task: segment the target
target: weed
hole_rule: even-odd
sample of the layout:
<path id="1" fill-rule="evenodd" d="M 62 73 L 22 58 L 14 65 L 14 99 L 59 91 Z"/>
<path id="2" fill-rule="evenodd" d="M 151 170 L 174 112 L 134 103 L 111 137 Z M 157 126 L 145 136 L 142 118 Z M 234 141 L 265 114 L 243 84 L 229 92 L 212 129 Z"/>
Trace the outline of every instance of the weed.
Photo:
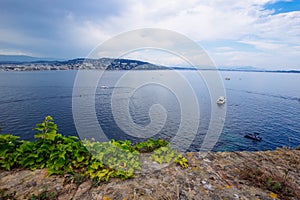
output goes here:
<path id="1" fill-rule="evenodd" d="M 154 153 L 150 156 L 150 160 L 151 159 L 161 164 L 164 163 L 169 163 L 172 161 L 173 161 L 178 164 L 183 168 L 187 168 L 188 167 L 188 163 L 187 159 L 180 154 L 179 153 L 179 152 L 175 150 L 168 146 L 165 146 L 158 149 L 154 150 Z"/>
<path id="2" fill-rule="evenodd" d="M 32 194 L 30 199 L 33 200 L 56 200 L 57 198 L 57 193 L 55 192 L 51 192 L 45 191 L 41 193 L 36 196 L 35 194 Z"/>
<path id="3" fill-rule="evenodd" d="M 16 199 L 15 196 L 16 192 L 9 193 L 5 192 L 8 190 L 6 189 L 0 189 L 0 199 L 3 200 L 15 200 Z"/>
<path id="4" fill-rule="evenodd" d="M 300 198 L 300 194 L 297 190 L 297 185 L 289 180 L 288 177 L 288 170 L 285 170 L 285 173 L 283 174 L 279 171 L 271 171 L 267 168 L 258 164 L 259 163 L 256 163 L 252 162 L 248 164 L 244 163 L 244 165 L 240 167 L 239 172 L 240 176 L 242 179 L 250 181 L 250 182 L 258 187 L 271 191 L 277 194 L 283 199 L 289 199 L 289 197 L 294 196 Z"/>

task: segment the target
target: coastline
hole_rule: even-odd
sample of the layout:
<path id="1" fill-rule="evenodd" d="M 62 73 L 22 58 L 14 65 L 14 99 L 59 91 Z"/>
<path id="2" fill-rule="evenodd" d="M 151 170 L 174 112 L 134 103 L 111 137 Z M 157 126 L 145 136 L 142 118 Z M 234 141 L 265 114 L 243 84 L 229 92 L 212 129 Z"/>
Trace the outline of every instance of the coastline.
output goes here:
<path id="1" fill-rule="evenodd" d="M 283 148 L 272 151 L 242 152 L 194 152 L 186 153 L 185 156 L 188 160 L 190 166 L 185 170 L 174 164 L 164 165 L 155 164 L 149 160 L 149 154 L 141 154 L 142 170 L 136 172 L 134 178 L 122 181 L 121 179 L 112 179 L 107 182 L 94 183 L 90 180 L 85 180 L 67 175 L 55 175 L 48 177 L 46 169 L 32 171 L 28 170 L 17 169 L 12 171 L 0 171 L 0 193 L 2 198 L 11 196 L 17 199 L 30 199 L 33 195 L 41 197 L 48 195 L 48 199 L 156 199 L 300 199 L 300 151 Z"/>

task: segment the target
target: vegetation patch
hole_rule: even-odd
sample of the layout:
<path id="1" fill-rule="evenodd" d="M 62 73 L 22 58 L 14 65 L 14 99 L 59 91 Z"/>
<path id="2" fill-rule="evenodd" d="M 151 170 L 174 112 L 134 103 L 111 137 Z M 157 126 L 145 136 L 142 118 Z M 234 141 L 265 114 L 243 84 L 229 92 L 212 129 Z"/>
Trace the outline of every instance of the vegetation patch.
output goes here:
<path id="1" fill-rule="evenodd" d="M 280 170 L 273 170 L 271 171 L 266 167 L 258 163 L 254 162 L 250 162 L 248 163 L 244 163 L 243 166 L 240 166 L 239 173 L 241 178 L 249 181 L 254 185 L 263 189 L 267 189 L 267 190 L 271 191 L 270 196 L 274 196 L 274 197 L 278 195 L 281 199 L 289 199 L 293 197 L 296 197 L 300 199 L 300 193 L 298 189 L 298 186 L 292 181 L 292 177 L 289 177 L 289 173 L 288 169 L 286 169 L 283 174 Z"/>
<path id="2" fill-rule="evenodd" d="M 187 168 L 188 166 L 188 160 L 184 157 L 177 151 L 173 149 L 168 146 L 165 146 L 155 150 L 154 149 L 154 153 L 150 156 L 151 160 L 155 161 L 161 164 L 164 163 L 169 163 L 172 161 L 179 164 L 182 168 Z"/>
<path id="3" fill-rule="evenodd" d="M 0 189 L 0 199 L 3 200 L 13 200 L 17 199 L 15 197 L 15 193 L 17 192 L 8 193 L 7 195 L 7 189 Z"/>
<path id="4" fill-rule="evenodd" d="M 45 191 L 37 195 L 32 194 L 31 198 L 29 199 L 34 200 L 56 200 L 57 198 L 57 194 L 54 192 L 49 192 Z"/>
<path id="5" fill-rule="evenodd" d="M 80 182 L 86 178 L 89 178 L 95 181 L 107 181 L 111 178 L 116 177 L 123 179 L 127 179 L 133 177 L 135 170 L 141 169 L 140 157 L 140 153 L 155 151 L 152 156 L 153 160 L 161 163 L 174 161 L 184 168 L 188 167 L 187 161 L 182 155 L 168 147 L 169 143 L 163 140 L 157 140 L 149 139 L 146 141 L 133 144 L 129 141 L 118 141 L 112 140 L 108 142 L 100 142 L 85 140 L 83 142 L 74 136 L 65 137 L 57 133 L 57 126 L 53 121 L 52 117 L 47 116 L 43 122 L 37 125 L 34 130 L 39 131 L 35 135 L 36 141 L 29 141 L 19 140 L 19 137 L 7 134 L 0 134 L 0 169 L 10 170 L 14 168 L 24 168 L 33 170 L 38 169 L 47 168 L 48 175 L 57 174 L 74 174 L 74 182 Z"/>

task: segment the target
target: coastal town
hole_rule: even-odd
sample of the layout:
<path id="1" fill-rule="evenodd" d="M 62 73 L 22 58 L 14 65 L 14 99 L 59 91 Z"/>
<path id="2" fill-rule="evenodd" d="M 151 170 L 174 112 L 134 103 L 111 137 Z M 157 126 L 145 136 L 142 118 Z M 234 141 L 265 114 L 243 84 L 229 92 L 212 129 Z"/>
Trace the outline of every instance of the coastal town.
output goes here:
<path id="1" fill-rule="evenodd" d="M 94 59 L 90 59 L 78 58 L 73 60 L 63 61 L 46 61 L 24 62 L 0 62 L 0 71 L 30 71 L 53 70 L 126 70 L 139 69 L 137 70 L 165 69 L 165 67 L 160 66 L 145 62 L 141 61 L 124 59 L 114 59 L 108 58 Z"/>

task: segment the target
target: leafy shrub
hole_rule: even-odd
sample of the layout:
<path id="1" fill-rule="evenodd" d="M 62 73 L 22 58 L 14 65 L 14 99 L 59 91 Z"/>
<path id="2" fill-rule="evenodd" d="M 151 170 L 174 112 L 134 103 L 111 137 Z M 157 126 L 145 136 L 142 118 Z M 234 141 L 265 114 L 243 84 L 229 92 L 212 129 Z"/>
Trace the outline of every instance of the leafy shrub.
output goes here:
<path id="1" fill-rule="evenodd" d="M 97 181 L 107 181 L 114 176 L 123 179 L 132 178 L 135 170 L 141 169 L 141 164 L 139 158 L 141 152 L 150 152 L 154 150 L 154 154 L 151 157 L 160 163 L 165 162 L 169 162 L 173 160 L 183 167 L 187 167 L 187 160 L 176 151 L 167 146 L 168 142 L 161 140 L 148 139 L 147 141 L 134 144 L 133 146 L 129 140 L 119 141 L 112 140 L 108 142 L 98 142 L 86 140 L 83 142 L 74 136 L 65 137 L 57 133 L 57 126 L 53 121 L 52 117 L 47 116 L 43 122 L 37 125 L 34 130 L 39 131 L 35 135 L 36 141 L 19 141 L 17 136 L 0 134 L 0 168 L 9 170 L 15 167 L 21 167 L 33 170 L 38 169 L 47 168 L 48 175 L 69 173 L 74 175 L 79 174 Z"/>
<path id="2" fill-rule="evenodd" d="M 161 164 L 164 163 L 169 163 L 172 161 L 179 164 L 182 168 L 186 168 L 188 167 L 188 163 L 187 159 L 180 154 L 179 153 L 179 152 L 175 150 L 168 146 L 164 146 L 166 147 L 162 147 L 156 150 L 154 150 L 154 153 L 149 157 L 153 160 Z"/>
<path id="3" fill-rule="evenodd" d="M 112 140 L 108 142 L 91 142 L 85 139 L 84 144 L 93 156 L 92 161 L 91 159 L 91 164 L 86 172 L 86 174 L 92 178 L 96 177 L 101 180 L 108 180 L 109 177 L 118 177 L 124 179 L 129 178 L 133 176 L 135 170 L 141 169 L 139 158 L 139 152 L 132 150 L 130 141 L 117 141 Z M 104 166 L 108 166 L 108 168 L 100 169 Z"/>
<path id="4" fill-rule="evenodd" d="M 138 151 L 142 153 L 152 152 L 156 149 L 160 149 L 159 148 L 167 146 L 170 143 L 166 141 L 161 139 L 157 140 L 155 140 L 151 138 L 147 140 L 146 141 L 137 143 L 132 147 L 133 149 Z"/>
<path id="5" fill-rule="evenodd" d="M 23 143 L 17 140 L 20 137 L 7 134 L 0 134 L 0 168 L 7 169 L 5 170 L 9 170 L 16 164 L 15 161 L 15 154 L 14 156 L 16 149 Z"/>

